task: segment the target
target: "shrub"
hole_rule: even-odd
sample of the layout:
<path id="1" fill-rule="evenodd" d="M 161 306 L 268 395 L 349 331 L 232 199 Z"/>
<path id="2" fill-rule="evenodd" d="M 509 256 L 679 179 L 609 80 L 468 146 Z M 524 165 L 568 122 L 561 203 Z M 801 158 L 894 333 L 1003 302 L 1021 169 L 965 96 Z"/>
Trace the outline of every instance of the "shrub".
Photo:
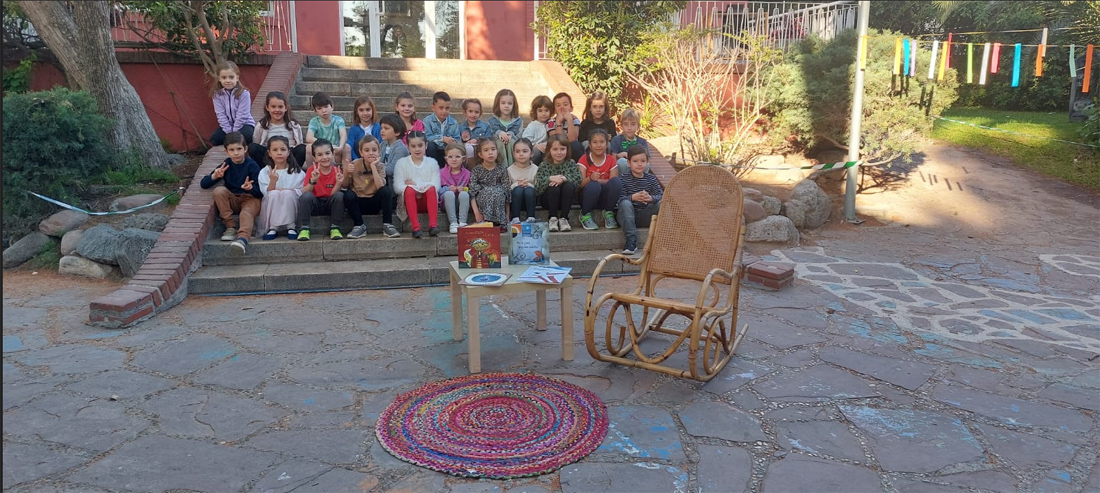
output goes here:
<path id="1" fill-rule="evenodd" d="M 1095 153 L 1100 152 L 1100 106 L 1095 104 L 1085 110 L 1087 117 L 1086 121 L 1079 131 L 1080 138 L 1081 142 L 1095 146 L 1090 149 Z"/>
<path id="2" fill-rule="evenodd" d="M 38 221 L 55 209 L 53 205 L 26 193 L 30 191 L 70 203 L 77 196 L 77 192 L 92 179 L 97 178 L 110 166 L 112 155 L 107 137 L 112 122 L 97 112 L 95 99 L 86 92 L 73 92 L 63 87 L 48 91 L 6 95 L 3 99 L 3 227 L 5 237 L 18 237 L 33 230 Z"/>
<path id="3" fill-rule="evenodd" d="M 32 78 L 33 65 L 37 57 L 33 52 L 30 56 L 19 61 L 19 63 L 9 68 L 5 67 L 2 72 L 2 89 L 5 96 L 10 93 L 21 93 L 29 91 Z"/>
<path id="4" fill-rule="evenodd" d="M 846 147 L 849 132 L 852 92 L 856 66 L 857 31 L 848 30 L 840 33 L 831 42 L 808 38 L 788 54 L 786 61 L 776 68 L 781 84 L 771 85 L 776 92 L 776 103 L 768 122 L 769 135 L 774 145 L 791 150 L 804 150 L 826 142 L 842 148 Z M 875 32 L 869 35 L 863 102 L 861 155 L 863 160 L 870 163 L 891 161 L 899 157 L 908 159 L 922 139 L 932 135 L 933 116 L 938 116 L 957 99 L 958 83 L 954 73 L 948 73 L 943 81 L 926 79 L 931 54 L 928 50 L 918 51 L 917 76 L 898 82 L 892 74 L 896 33 Z"/>

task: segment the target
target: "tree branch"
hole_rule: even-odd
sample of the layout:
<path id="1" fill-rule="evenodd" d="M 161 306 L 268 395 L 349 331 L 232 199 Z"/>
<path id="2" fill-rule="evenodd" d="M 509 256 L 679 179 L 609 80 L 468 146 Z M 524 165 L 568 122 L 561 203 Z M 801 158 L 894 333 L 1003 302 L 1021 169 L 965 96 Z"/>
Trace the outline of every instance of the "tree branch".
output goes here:
<path id="1" fill-rule="evenodd" d="M 832 138 L 826 135 L 822 134 L 816 134 L 817 137 L 830 143 L 836 147 L 846 151 L 850 151 L 849 147 L 838 142 Z"/>

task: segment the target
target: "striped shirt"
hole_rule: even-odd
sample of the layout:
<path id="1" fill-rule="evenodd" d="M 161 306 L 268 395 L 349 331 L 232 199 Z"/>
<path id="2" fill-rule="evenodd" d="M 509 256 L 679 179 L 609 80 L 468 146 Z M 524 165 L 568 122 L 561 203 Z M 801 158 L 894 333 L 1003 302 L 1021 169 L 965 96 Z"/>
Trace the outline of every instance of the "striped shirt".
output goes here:
<path id="1" fill-rule="evenodd" d="M 626 200 L 630 200 L 632 195 L 641 191 L 647 191 L 655 201 L 661 200 L 663 194 L 663 190 L 657 178 L 652 172 L 645 172 L 643 176 L 639 178 L 634 176 L 631 171 L 620 177 L 622 187 L 619 202 Z M 637 207 L 646 207 L 646 203 L 631 201 Z"/>

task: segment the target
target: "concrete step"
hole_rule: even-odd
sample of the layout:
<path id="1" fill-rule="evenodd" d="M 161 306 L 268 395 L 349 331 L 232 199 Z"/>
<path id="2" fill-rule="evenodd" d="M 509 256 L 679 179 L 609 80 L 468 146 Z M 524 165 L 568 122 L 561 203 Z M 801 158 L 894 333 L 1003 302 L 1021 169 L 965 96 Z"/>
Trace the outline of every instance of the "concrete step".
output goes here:
<path id="1" fill-rule="evenodd" d="M 311 99 L 313 94 L 294 93 L 290 97 L 290 106 L 296 113 L 296 117 L 302 125 L 306 125 L 313 115 Z M 358 96 L 332 96 L 335 113 L 341 116 L 350 124 L 354 103 Z M 392 113 L 393 98 L 397 93 L 381 95 L 370 93 L 380 114 Z M 487 120 L 492 113 L 491 109 L 495 94 L 465 95 L 469 97 L 475 97 L 481 101 L 483 109 L 482 119 Z M 430 112 L 431 94 L 418 97 L 417 106 L 417 113 L 422 117 Z M 452 108 L 451 115 L 460 121 L 461 111 L 461 103 L 467 97 L 457 97 L 452 94 Z M 528 113 L 530 102 L 536 95 L 531 96 L 526 103 L 522 103 L 524 95 L 518 92 L 516 97 L 521 98 L 520 116 L 524 116 L 525 122 L 530 120 Z M 307 116 L 301 117 L 297 116 L 303 113 Z"/>
<path id="2" fill-rule="evenodd" d="M 541 81 L 541 76 L 535 75 L 529 67 L 481 72 L 462 71 L 450 73 L 434 71 L 380 70 L 366 70 L 302 67 L 300 71 L 300 80 L 311 81 L 343 81 L 385 83 L 400 83 L 420 85 L 445 86 L 497 83 L 501 80 L 520 80 L 534 77 Z"/>
<path id="3" fill-rule="evenodd" d="M 448 73 L 457 73 L 462 71 L 479 72 L 485 72 L 497 70 L 524 70 L 531 71 L 531 62 L 519 61 L 473 60 L 410 58 L 379 58 L 336 56 L 307 56 L 305 67 L 356 70 L 426 71 Z"/>
<path id="4" fill-rule="evenodd" d="M 189 277 L 188 294 L 269 294 L 295 292 L 337 291 L 370 289 L 402 288 L 432 285 L 444 285 L 449 283 L 449 262 L 457 258 L 452 256 L 427 258 L 393 259 L 295 263 L 280 263 L 245 265 L 204 266 Z M 556 253 L 552 257 L 557 264 L 572 268 L 573 277 L 591 276 L 599 262 L 608 255 L 617 251 L 599 250 Z M 601 275 L 616 276 L 638 272 L 638 267 L 615 261 L 607 264 Z M 575 292 L 583 292 L 587 284 L 580 280 L 575 286 Z"/>
<path id="5" fill-rule="evenodd" d="M 266 241 L 257 236 L 249 243 L 247 255 L 241 255 L 227 243 L 219 240 L 222 229 L 220 225 L 216 228 L 219 232 L 208 237 L 203 248 L 203 266 L 232 265 L 248 265 L 274 263 L 301 263 L 331 261 L 434 257 L 457 258 L 458 250 L 457 235 L 450 235 L 445 224 L 437 237 L 429 237 L 426 232 L 421 239 L 414 238 L 406 231 L 398 238 L 387 238 L 381 235 L 380 220 L 375 216 L 365 218 L 369 234 L 360 239 L 329 240 L 327 223 L 319 228 L 311 228 L 312 238 L 308 241 L 292 241 L 281 235 L 275 240 Z M 576 226 L 569 232 L 554 232 L 549 235 L 551 258 L 559 253 L 591 250 L 608 251 L 620 251 L 625 239 L 621 228 L 613 230 L 604 229 L 589 231 Z M 509 233 L 501 233 L 501 249 L 508 250 L 510 243 Z M 648 229 L 639 229 L 639 241 L 644 242 L 648 235 Z M 342 228 L 346 236 L 350 228 Z"/>
<path id="6" fill-rule="evenodd" d="M 363 94 L 375 95 L 388 101 L 401 92 L 408 91 L 415 97 L 425 99 L 426 106 L 431 104 L 431 98 L 434 93 L 441 90 L 447 92 L 453 103 L 460 104 L 462 99 L 476 97 L 482 100 L 483 104 L 491 104 L 497 90 L 492 90 L 496 85 L 509 88 L 515 92 L 518 98 L 525 94 L 532 94 L 531 99 L 540 94 L 546 94 L 550 90 L 540 81 L 522 81 L 514 84 L 502 77 L 493 82 L 477 84 L 459 84 L 443 82 L 432 85 L 421 85 L 402 83 L 373 83 L 350 81 L 298 81 L 295 86 L 295 93 L 304 96 L 324 91 L 331 96 L 344 96 L 357 97 Z"/>

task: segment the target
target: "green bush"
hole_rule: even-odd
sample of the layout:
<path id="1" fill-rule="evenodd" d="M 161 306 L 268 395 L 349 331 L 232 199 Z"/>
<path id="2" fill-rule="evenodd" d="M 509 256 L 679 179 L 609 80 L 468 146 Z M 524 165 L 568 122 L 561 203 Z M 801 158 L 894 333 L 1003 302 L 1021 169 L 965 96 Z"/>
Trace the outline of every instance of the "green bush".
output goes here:
<path id="1" fill-rule="evenodd" d="M 844 147 L 848 141 L 852 94 L 856 68 L 856 49 L 858 38 L 856 30 L 846 30 L 830 41 L 809 38 L 788 53 L 786 60 L 775 69 L 782 84 L 771 85 L 777 94 L 767 126 L 772 143 L 783 150 L 805 150 L 826 143 Z M 932 135 L 933 116 L 937 116 L 956 101 L 958 86 L 953 67 L 943 81 L 927 80 L 927 70 L 931 55 L 928 50 L 918 52 L 917 77 L 896 79 L 892 74 L 896 33 L 872 32 L 868 38 L 868 50 L 864 83 L 861 154 L 866 162 L 889 161 L 899 157 L 908 159 L 916 149 L 921 139 Z"/>
<path id="2" fill-rule="evenodd" d="M 2 72 L 2 89 L 5 96 L 10 93 L 21 93 L 29 91 L 32 77 L 33 65 L 37 57 L 33 54 L 23 59 L 16 65 L 9 68 L 5 67 Z"/>
<path id="3" fill-rule="evenodd" d="M 1080 138 L 1081 142 L 1095 146 L 1090 149 L 1095 153 L 1100 152 L 1100 106 L 1095 104 L 1084 111 L 1088 116 L 1086 121 L 1079 131 Z"/>
<path id="4" fill-rule="evenodd" d="M 73 92 L 63 87 L 48 91 L 6 95 L 3 99 L 3 228 L 5 237 L 17 238 L 34 229 L 38 221 L 57 208 L 26 193 L 30 191 L 71 203 L 81 188 L 110 168 L 113 156 L 106 138 L 112 122 L 97 112 L 96 101 L 87 92 Z"/>

